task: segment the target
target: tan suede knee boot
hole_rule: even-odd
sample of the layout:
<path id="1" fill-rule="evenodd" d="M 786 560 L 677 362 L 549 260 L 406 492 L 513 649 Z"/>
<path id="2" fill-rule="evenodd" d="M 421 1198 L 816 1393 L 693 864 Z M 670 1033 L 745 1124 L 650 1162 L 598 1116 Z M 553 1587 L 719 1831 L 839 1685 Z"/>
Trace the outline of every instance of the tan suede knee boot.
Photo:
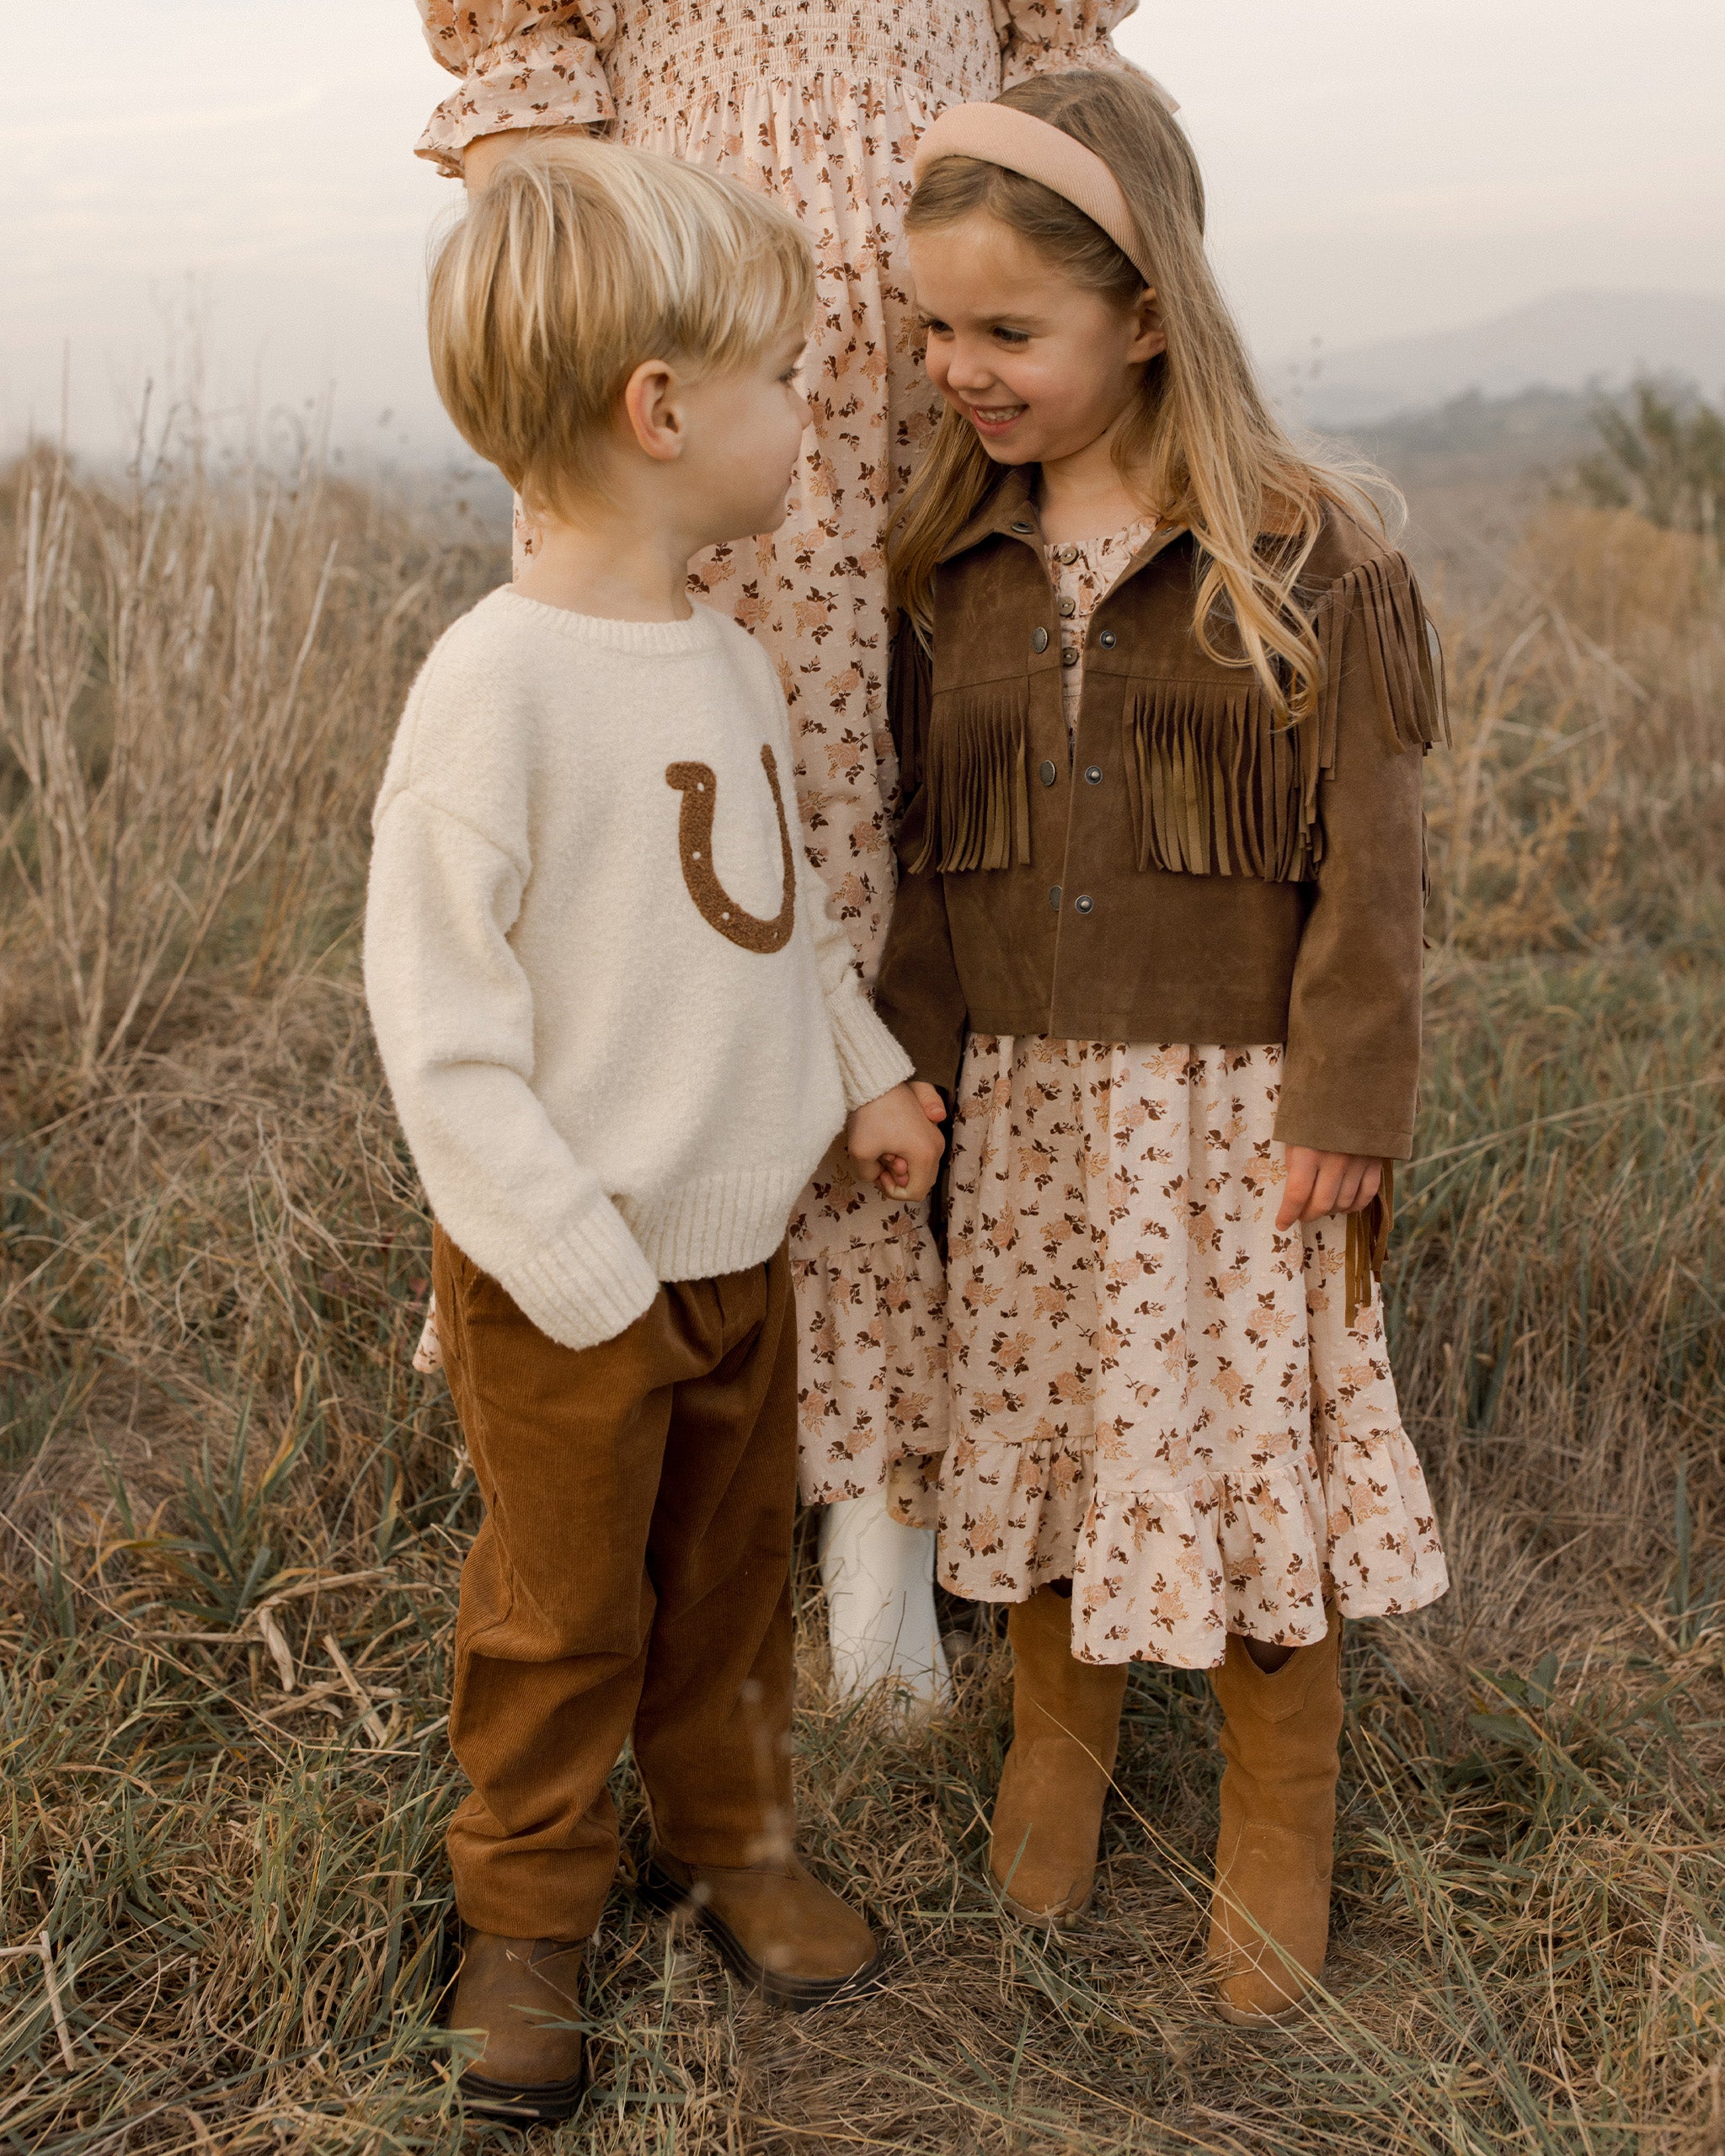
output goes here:
<path id="1" fill-rule="evenodd" d="M 1241 1639 L 1228 1638 L 1225 1663 L 1211 1678 L 1226 1718 L 1220 1740 L 1225 1758 L 1209 1952 L 1226 2019 L 1258 2025 L 1292 2015 L 1322 1973 L 1327 1952 L 1342 1701 L 1339 1681 L 1341 1618 L 1332 1610 L 1326 1639 L 1298 1650 L 1273 1674 L 1258 1669 Z"/>
<path id="2" fill-rule="evenodd" d="M 990 1869 L 1008 1911 L 1023 1922 L 1061 1924 L 1080 1914 L 1092 1897 L 1103 1808 L 1116 1756 L 1128 1667 L 1082 1664 L 1071 1654 L 1071 1601 L 1046 1587 L 1009 1610 L 1008 1632 L 1014 1657 L 1013 1739 L 1005 1761 L 992 1817 Z"/>

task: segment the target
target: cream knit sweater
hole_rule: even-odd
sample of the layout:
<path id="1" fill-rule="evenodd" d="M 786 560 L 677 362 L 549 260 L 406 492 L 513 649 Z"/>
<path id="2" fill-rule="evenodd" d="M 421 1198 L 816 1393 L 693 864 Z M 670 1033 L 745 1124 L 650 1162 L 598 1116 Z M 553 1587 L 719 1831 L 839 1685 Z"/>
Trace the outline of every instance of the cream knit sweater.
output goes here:
<path id="1" fill-rule="evenodd" d="M 651 1305 L 659 1282 L 717 1275 L 766 1260 L 784 1235 L 790 1209 L 851 1107 L 907 1078 L 911 1063 L 872 1011 L 841 927 L 800 843 L 784 700 L 769 659 L 744 630 L 703 606 L 686 622 L 629 622 L 579 616 L 502 590 L 484 600 L 440 639 L 410 694 L 377 800 L 366 928 L 365 988 L 387 1078 L 432 1209 L 452 1241 L 551 1337 L 577 1349 L 617 1335 Z"/>

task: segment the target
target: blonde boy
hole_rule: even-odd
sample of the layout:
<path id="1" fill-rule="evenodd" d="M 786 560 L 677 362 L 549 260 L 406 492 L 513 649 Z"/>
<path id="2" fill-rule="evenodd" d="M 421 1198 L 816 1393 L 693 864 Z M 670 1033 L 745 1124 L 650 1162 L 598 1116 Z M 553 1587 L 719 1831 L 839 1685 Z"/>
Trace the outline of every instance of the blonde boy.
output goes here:
<path id="1" fill-rule="evenodd" d="M 906 1084 L 910 1063 L 873 1015 L 799 840 L 785 705 L 770 662 L 740 628 L 684 595 L 692 553 L 778 525 L 807 413 L 794 376 L 814 291 L 805 243 L 782 212 L 717 175 L 612 145 L 573 140 L 515 159 L 470 209 L 433 268 L 430 333 L 439 390 L 462 433 L 524 495 L 544 536 L 521 580 L 491 595 L 441 639 L 410 695 L 377 803 L 365 949 L 367 996 L 387 1076 L 436 1219 L 433 1274 L 446 1367 L 487 1509 L 462 1579 L 450 1739 L 473 1786 L 448 1836 L 466 1951 L 449 2024 L 484 2039 L 462 2082 L 470 2107 L 519 2121 L 567 2116 L 584 2086 L 578 1975 L 615 1870 L 617 1832 L 606 1780 L 629 1739 L 652 1803 L 657 1897 L 692 1903 L 735 1971 L 788 2003 L 809 2005 L 868 1981 L 879 1961 L 868 1927 L 802 1868 L 791 1850 L 789 1556 L 795 1476 L 794 1335 L 783 1236 L 791 1205 L 842 1121 L 862 1171 L 897 1194 L 927 1191 L 941 1144 Z"/>

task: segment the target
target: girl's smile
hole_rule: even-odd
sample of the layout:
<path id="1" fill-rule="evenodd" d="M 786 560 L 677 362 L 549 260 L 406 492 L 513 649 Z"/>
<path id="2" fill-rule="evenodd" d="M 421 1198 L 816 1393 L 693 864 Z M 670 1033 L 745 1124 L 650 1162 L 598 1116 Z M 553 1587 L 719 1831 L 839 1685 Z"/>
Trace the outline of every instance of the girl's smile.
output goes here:
<path id="1" fill-rule="evenodd" d="M 1012 231 L 990 216 L 973 216 L 954 225 L 911 235 L 909 254 L 927 335 L 927 365 L 931 379 L 949 406 L 970 424 L 992 458 L 1001 463 L 1056 465 L 1098 444 L 1138 398 L 1146 368 L 1164 343 L 1151 295 L 1128 307 L 1067 276 Z"/>

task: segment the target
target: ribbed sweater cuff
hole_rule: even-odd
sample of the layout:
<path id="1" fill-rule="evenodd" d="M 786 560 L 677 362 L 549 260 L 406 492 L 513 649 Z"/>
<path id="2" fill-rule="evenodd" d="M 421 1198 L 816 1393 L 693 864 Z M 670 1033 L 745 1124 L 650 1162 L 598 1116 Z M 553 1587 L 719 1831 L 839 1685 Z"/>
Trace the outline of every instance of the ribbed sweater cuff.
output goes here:
<path id="1" fill-rule="evenodd" d="M 601 1344 L 622 1332 L 650 1307 L 658 1292 L 659 1280 L 626 1224 L 609 1200 L 601 1198 L 560 1240 L 511 1264 L 499 1281 L 529 1319 L 543 1332 L 565 1348 L 578 1350 Z"/>
<path id="2" fill-rule="evenodd" d="M 828 998 L 828 1007 L 847 1112 L 874 1100 L 911 1077 L 914 1067 L 908 1055 L 878 1017 L 853 974 L 844 992 Z"/>

